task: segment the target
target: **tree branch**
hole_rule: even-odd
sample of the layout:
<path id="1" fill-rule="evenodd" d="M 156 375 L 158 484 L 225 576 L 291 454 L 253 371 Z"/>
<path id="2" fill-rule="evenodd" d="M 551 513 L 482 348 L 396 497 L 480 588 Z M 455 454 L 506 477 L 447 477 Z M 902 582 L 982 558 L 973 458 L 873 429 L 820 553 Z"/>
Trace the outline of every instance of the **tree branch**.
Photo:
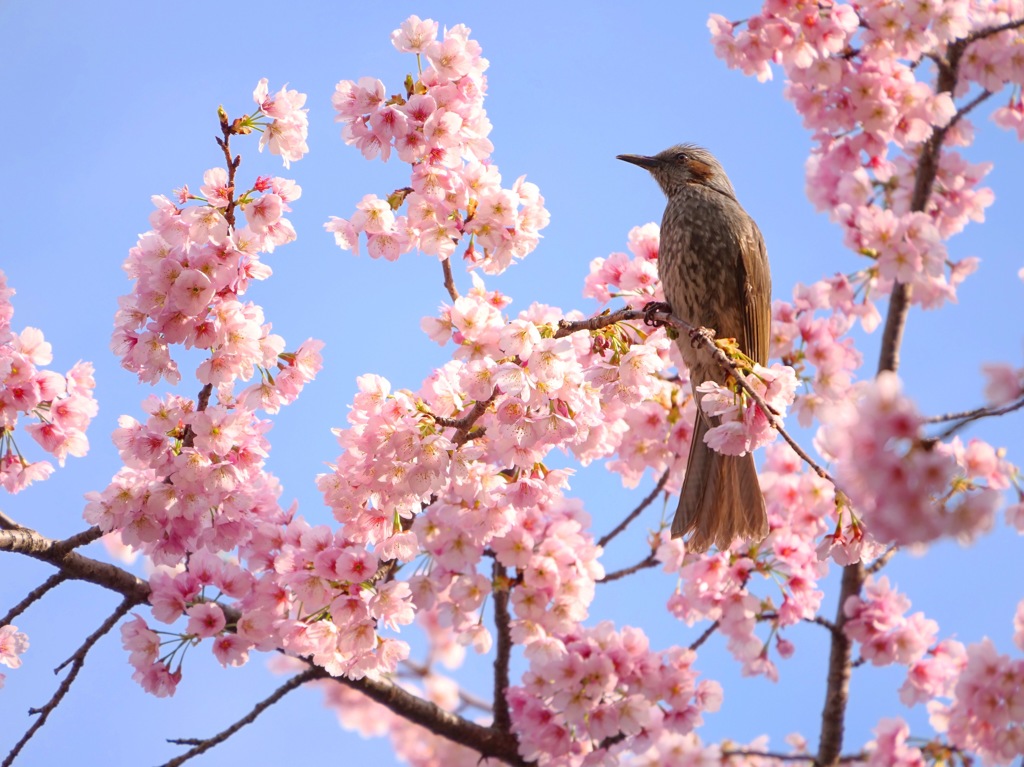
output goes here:
<path id="1" fill-rule="evenodd" d="M 0 529 L 5 530 L 16 530 L 27 529 L 0 510 Z"/>
<path id="2" fill-rule="evenodd" d="M 485 400 L 477 400 L 469 412 L 459 418 L 452 418 L 430 414 L 435 423 L 443 427 L 456 429 L 456 433 L 452 440 L 455 445 L 460 446 L 472 439 L 482 436 L 486 431 L 482 428 L 473 428 L 475 423 L 482 416 L 498 394 L 498 390 L 495 386 L 490 396 Z"/>
<path id="3" fill-rule="evenodd" d="M 382 680 L 337 678 L 336 681 L 365 694 L 397 715 L 456 743 L 478 751 L 485 757 L 493 757 L 515 767 L 528 767 L 533 764 L 518 756 L 518 739 L 512 734 L 474 723 L 408 692 L 391 682 Z M 86 581 L 120 594 L 125 598 L 125 610 L 147 601 L 150 591 L 148 583 L 116 566 L 63 550 L 61 541 L 50 539 L 33 530 L 19 526 L 17 530 L 0 530 L 0 550 L 24 554 L 57 567 L 67 578 Z M 223 606 L 229 624 L 237 623 L 240 614 L 229 606 Z"/>
<path id="4" fill-rule="evenodd" d="M 667 469 L 662 475 L 655 487 L 647 497 L 621 522 L 611 531 L 598 540 L 597 545 L 604 549 L 610 541 L 619 534 L 645 509 L 656 499 L 663 489 L 667 481 L 670 472 Z"/>
<path id="5" fill-rule="evenodd" d="M 455 286 L 453 274 L 449 257 L 442 260 L 443 276 L 444 274 L 443 284 L 450 297 L 453 302 L 460 297 L 456 286 Z"/>
<path id="6" fill-rule="evenodd" d="M 815 763 L 815 757 L 808 754 L 787 754 L 779 752 L 763 751 L 743 749 L 722 749 L 721 756 L 726 759 L 733 757 L 748 757 L 767 758 L 782 761 L 791 761 Z"/>
<path id="7" fill-rule="evenodd" d="M 67 578 L 90 582 L 121 594 L 134 605 L 144 603 L 149 597 L 149 584 L 130 573 L 114 565 L 90 558 L 66 549 L 64 542 L 50 539 L 29 528 L 21 528 L 14 530 L 0 530 L 0 551 L 19 553 L 47 563 L 59 569 Z"/>
<path id="8" fill-rule="evenodd" d="M 210 738 L 200 740 L 192 739 L 169 739 L 168 742 L 180 745 L 195 745 L 189 751 L 164 763 L 161 767 L 177 767 L 193 757 L 201 754 L 226 740 L 239 730 L 255 721 L 258 716 L 289 693 L 305 683 L 327 677 L 327 672 L 318 667 L 312 667 L 291 678 L 266 698 L 258 703 L 243 717 L 225 729 Z"/>
<path id="9" fill-rule="evenodd" d="M 845 716 L 849 695 L 849 682 L 852 670 L 851 657 L 852 642 L 845 632 L 844 627 L 847 619 L 843 607 L 849 596 L 859 594 L 865 577 L 863 563 L 858 563 L 844 567 L 836 618 L 832 635 L 828 671 L 826 697 L 821 719 L 822 725 L 816 764 L 825 767 L 838 763 L 845 729 Z"/>
<path id="10" fill-rule="evenodd" d="M 356 679 L 340 677 L 336 681 L 362 693 L 405 719 L 449 740 L 477 751 L 484 757 L 495 758 L 515 767 L 532 767 L 533 763 L 522 758 L 518 752 L 518 740 L 513 734 L 500 732 L 492 727 L 486 727 L 469 721 L 441 708 L 435 704 L 412 694 L 392 683 L 368 678 Z"/>
<path id="11" fill-rule="evenodd" d="M 695 651 L 707 641 L 720 625 L 720 620 L 716 620 L 695 640 L 689 645 L 689 649 Z"/>
<path id="12" fill-rule="evenodd" d="M 719 365 L 736 380 L 738 384 L 762 411 L 772 426 L 811 469 L 820 477 L 836 486 L 836 482 L 827 471 L 811 458 L 799 444 L 785 429 L 775 410 L 764 401 L 763 397 L 748 384 L 741 370 L 713 340 L 714 334 L 706 329 L 696 327 L 674 315 L 661 312 L 654 312 L 649 315 L 641 310 L 624 309 L 614 312 L 609 312 L 581 321 L 560 321 L 554 337 L 559 338 L 582 330 L 595 331 L 620 322 L 639 319 L 654 319 L 693 336 L 695 341 L 699 341 Z"/>
<path id="13" fill-rule="evenodd" d="M 751 757 L 775 759 L 782 761 L 802 761 L 818 764 L 817 760 L 814 756 L 807 754 L 788 754 L 777 752 L 742 749 L 723 749 L 720 754 L 726 758 L 735 756 L 742 757 Z M 865 753 L 838 756 L 837 763 L 843 763 L 863 761 L 866 757 Z"/>
<path id="14" fill-rule="evenodd" d="M 506 692 L 510 685 L 509 670 L 512 646 L 510 623 L 508 578 L 504 567 L 495 559 L 493 564 L 492 587 L 492 596 L 495 610 L 496 644 L 496 657 L 494 662 L 493 719 L 493 728 L 502 733 L 511 734 L 511 721 Z"/>
<path id="15" fill-rule="evenodd" d="M 81 532 L 67 538 L 60 542 L 60 546 L 67 551 L 87 545 L 102 537 L 105 533 L 97 526 L 93 526 Z"/>
<path id="16" fill-rule="evenodd" d="M 602 578 L 595 581 L 598 583 L 605 583 L 620 579 L 641 570 L 657 566 L 659 563 L 655 556 L 654 550 L 645 559 L 631 566 L 607 574 Z"/>
<path id="17" fill-rule="evenodd" d="M 934 416 L 925 419 L 925 423 L 940 423 L 957 420 L 935 438 L 941 441 L 949 438 L 973 422 L 984 418 L 1004 415 L 1020 409 L 1024 406 L 1024 396 L 1014 402 L 1003 406 L 996 406 L 980 407 L 973 410 Z"/>
<path id="18" fill-rule="evenodd" d="M 29 606 L 43 597 L 46 593 L 66 580 L 68 576 L 59 571 L 52 575 L 39 586 L 34 589 L 23 599 L 17 604 L 2 618 L 0 618 L 0 627 L 13 623 L 16 617 L 25 611 Z"/>
<path id="19" fill-rule="evenodd" d="M 69 691 L 84 663 L 87 654 L 99 639 L 111 630 L 114 626 L 135 604 L 131 599 L 125 598 L 118 607 L 100 626 L 97 630 L 90 634 L 72 656 L 54 670 L 57 673 L 70 663 L 71 669 L 48 702 L 41 707 L 28 709 L 30 714 L 39 716 L 26 731 L 19 741 L 14 745 L 0 767 L 10 767 L 22 749 L 39 729 L 45 724 L 49 716 L 57 707 Z"/>
<path id="20" fill-rule="evenodd" d="M 493 717 L 493 708 L 492 704 L 473 694 L 460 687 L 458 691 L 458 696 L 463 705 L 475 708 L 487 713 Z M 430 667 L 407 659 L 400 664 L 410 672 L 404 676 L 408 677 L 414 677 L 422 679 L 432 675 Z"/>
<path id="21" fill-rule="evenodd" d="M 867 574 L 872 574 L 876 573 L 884 567 L 900 549 L 897 545 L 892 545 L 869 566 L 866 569 Z"/>

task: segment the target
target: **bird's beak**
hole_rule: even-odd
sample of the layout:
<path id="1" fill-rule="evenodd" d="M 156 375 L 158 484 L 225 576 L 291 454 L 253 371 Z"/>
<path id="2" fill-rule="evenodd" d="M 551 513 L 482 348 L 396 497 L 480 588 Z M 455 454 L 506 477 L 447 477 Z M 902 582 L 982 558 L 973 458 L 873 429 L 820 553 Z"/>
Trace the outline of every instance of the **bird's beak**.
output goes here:
<path id="1" fill-rule="evenodd" d="M 660 164 L 658 158 L 649 156 L 626 154 L 617 155 L 617 159 L 639 166 L 650 171 L 656 168 Z"/>

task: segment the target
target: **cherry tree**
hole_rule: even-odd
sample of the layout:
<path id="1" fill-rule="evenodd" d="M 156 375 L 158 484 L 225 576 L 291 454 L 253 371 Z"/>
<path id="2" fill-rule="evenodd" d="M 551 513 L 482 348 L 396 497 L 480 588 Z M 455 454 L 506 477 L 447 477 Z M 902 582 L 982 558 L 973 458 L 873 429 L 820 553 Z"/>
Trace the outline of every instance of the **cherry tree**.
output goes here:
<path id="1" fill-rule="evenodd" d="M 668 313 L 649 326 L 643 307 L 663 299 L 657 273 L 658 227 L 640 224 L 627 234 L 628 251 L 592 260 L 582 293 L 608 306 L 594 316 L 537 303 L 512 313 L 511 298 L 486 282 L 536 250 L 549 217 L 541 190 L 524 175 L 504 178 L 494 162 L 485 100 L 488 63 L 470 29 L 411 16 L 390 37 L 410 67 L 404 83 L 343 79 L 332 97 L 343 140 L 370 160 L 408 165 L 407 184 L 358 197 L 324 225 L 340 249 L 402 263 L 415 252 L 438 259 L 443 305 L 421 327 L 451 358 L 417 383 L 363 374 L 346 420 L 331 424 L 340 449 L 316 483 L 335 523 L 314 524 L 281 500 L 282 486 L 267 469 L 269 418 L 297 399 L 321 369 L 320 341 L 283 339 L 246 290 L 273 275 L 264 258 L 297 238 L 287 213 L 303 203 L 301 187 L 290 177 L 247 175 L 241 148 L 280 156 L 286 171 L 308 154 L 306 94 L 260 79 L 244 115 L 218 111 L 222 165 L 154 202 L 148 226 L 124 261 L 131 291 L 118 300 L 111 348 L 141 383 L 173 387 L 126 408 L 113 435 L 124 467 L 87 494 L 84 531 L 61 540 L 0 512 L 0 551 L 41 560 L 54 572 L 0 616 L 0 663 L 17 670 L 32 639 L 17 628 L 20 617 L 69 579 L 91 583 L 123 600 L 62 666 L 64 677 L 9 748 L 9 765 L 62 702 L 96 642 L 119 631 L 131 675 L 148 693 L 165 698 L 190 681 L 186 651 L 209 652 L 226 668 L 266 660 L 289 680 L 216 736 L 184 742 L 178 765 L 212 748 L 298 687 L 316 687 L 347 728 L 390 739 L 397 756 L 412 764 L 654 765 L 729 762 L 902 765 L 956 761 L 1006 765 L 1024 752 L 1024 600 L 1001 636 L 965 646 L 912 604 L 884 573 L 892 559 L 935 542 L 1024 533 L 1024 492 L 1011 455 L 964 430 L 1024 407 L 1024 367 L 999 359 L 976 373 L 987 400 L 948 414 L 923 414 L 897 373 L 910 308 L 941 309 L 978 267 L 978 259 L 951 257 L 948 242 L 995 199 L 982 184 L 990 165 L 964 158 L 982 115 L 1024 139 L 1024 4 L 1020 0 L 816 3 L 770 1 L 742 22 L 712 14 L 708 24 L 716 53 L 728 65 L 764 81 L 779 74 L 814 143 L 806 169 L 809 198 L 839 226 L 860 267 L 775 291 L 771 370 L 749 365 L 727 340 L 698 334 L 736 384 L 714 394 L 746 450 L 762 446 L 760 476 L 772 530 L 766 539 L 698 555 L 670 536 L 659 507 L 681 485 L 696 406 L 673 337 L 692 328 Z M 99 391 L 89 362 L 56 372 L 42 330 L 13 325 L 12 290 L 0 279 L 0 482 L 9 493 L 27 492 L 85 451 Z M 699 658 L 707 639 L 720 634 L 743 674 L 777 679 L 794 652 L 794 629 L 812 623 L 829 648 L 820 728 L 774 744 L 702 739 L 701 726 L 728 693 Z M 685 645 L 654 647 L 643 626 L 617 625 L 603 615 L 599 587 L 649 569 L 663 572 L 667 613 L 696 631 Z M 913 733 L 899 711 L 880 711 L 873 741 L 844 740 L 851 676 L 863 665 L 899 667 L 903 704 L 928 708 L 930 730 Z M 635 507 L 608 532 L 596 531 L 561 455 L 580 466 L 604 465 L 628 487 L 644 486 Z M 627 568 L 606 569 L 603 553 L 630 526 L 649 529 L 648 545 Z M 492 689 L 486 700 L 457 671 L 470 653 L 487 659 Z M 834 615 L 823 609 L 828 572 L 841 570 Z M 860 339 L 881 336 L 878 365 L 865 363 Z M 148 574 L 137 576 L 121 558 L 144 554 Z M 109 556 L 86 556 L 79 549 L 101 538 Z"/>

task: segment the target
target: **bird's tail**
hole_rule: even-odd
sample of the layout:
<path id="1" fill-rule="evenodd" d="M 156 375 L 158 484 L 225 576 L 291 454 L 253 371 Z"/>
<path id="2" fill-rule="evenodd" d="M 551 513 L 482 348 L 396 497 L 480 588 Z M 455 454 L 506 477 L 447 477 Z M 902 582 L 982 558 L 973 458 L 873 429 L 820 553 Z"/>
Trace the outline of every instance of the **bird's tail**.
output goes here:
<path id="1" fill-rule="evenodd" d="M 687 551 L 704 552 L 713 544 L 724 551 L 737 536 L 754 542 L 762 540 L 769 532 L 764 499 L 760 488 L 752 454 L 739 457 L 723 455 L 714 451 L 705 444 L 704 436 L 709 427 L 707 419 L 698 414 L 691 443 L 686 473 L 671 531 L 673 539 L 693 533 L 686 543 Z"/>

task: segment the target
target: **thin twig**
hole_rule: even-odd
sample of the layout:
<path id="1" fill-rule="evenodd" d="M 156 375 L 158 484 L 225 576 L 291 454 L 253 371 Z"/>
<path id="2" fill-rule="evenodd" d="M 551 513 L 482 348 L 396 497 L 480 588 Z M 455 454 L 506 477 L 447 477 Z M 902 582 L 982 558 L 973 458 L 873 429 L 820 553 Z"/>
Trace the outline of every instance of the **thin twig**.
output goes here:
<path id="1" fill-rule="evenodd" d="M 70 670 L 48 702 L 39 708 L 30 708 L 29 713 L 38 717 L 14 746 L 0 765 L 10 767 L 22 749 L 39 729 L 45 724 L 48 718 L 69 691 L 84 663 L 87 654 L 99 639 L 111 630 L 116 623 L 135 605 L 131 598 L 125 598 L 114 612 L 102 623 L 98 629 L 88 636 L 71 657 L 55 669 L 55 674 L 70 664 Z"/>
<path id="2" fill-rule="evenodd" d="M 739 757 L 749 757 L 768 758 L 783 761 L 790 761 L 815 763 L 815 757 L 808 754 L 788 754 L 777 752 L 742 749 L 722 749 L 721 754 L 722 758 Z"/>
<path id="3" fill-rule="evenodd" d="M 657 566 L 659 563 L 655 556 L 653 550 L 645 559 L 631 566 L 607 574 L 602 578 L 598 579 L 596 583 L 605 583 L 620 579 L 641 570 Z"/>
<path id="4" fill-rule="evenodd" d="M 655 500 L 663 489 L 667 481 L 669 475 L 669 471 L 667 468 L 656 485 L 649 495 L 641 501 L 639 505 L 611 531 L 598 540 L 597 545 L 604 549 L 610 541 L 619 534 Z"/>
<path id="5" fill-rule="evenodd" d="M 835 624 L 831 621 L 820 616 L 816 616 L 812 618 L 804 618 L 800 620 L 803 622 L 818 625 L 833 633 L 837 631 Z M 756 619 L 758 622 L 768 621 L 777 621 L 779 617 L 777 612 L 770 611 L 759 614 Z"/>
<path id="6" fill-rule="evenodd" d="M 460 297 L 457 288 L 455 284 L 451 266 L 451 258 L 446 258 L 441 261 L 444 276 L 443 285 L 454 303 Z"/>
<path id="7" fill-rule="evenodd" d="M 700 636 L 689 645 L 689 649 L 695 651 L 707 641 L 720 625 L 720 620 L 715 620 Z"/>
<path id="8" fill-rule="evenodd" d="M 196 412 L 202 412 L 207 409 L 210 397 L 212 393 L 212 384 L 205 384 L 200 391 L 197 400 L 197 405 Z M 186 426 L 182 444 L 186 448 L 192 448 L 194 444 L 195 434 L 191 424 Z M 165 482 L 171 482 L 170 478 L 166 478 Z"/>
<path id="9" fill-rule="evenodd" d="M 742 749 L 723 749 L 720 754 L 726 758 L 735 756 L 746 757 L 768 758 L 783 761 L 802 761 L 817 764 L 817 760 L 814 756 L 807 754 L 788 754 L 777 752 Z M 837 763 L 859 762 L 866 759 L 866 754 L 862 753 L 838 756 Z"/>
<path id="10" fill-rule="evenodd" d="M 827 629 L 830 633 L 834 634 L 840 630 L 834 622 L 820 616 L 816 616 L 808 619 L 802 619 L 806 622 L 821 626 Z"/>
<path id="11" fill-rule="evenodd" d="M 494 604 L 496 639 L 496 655 L 494 663 L 493 718 L 493 727 L 501 733 L 511 733 L 511 720 L 507 697 L 507 691 L 510 685 L 509 669 L 512 649 L 512 642 L 510 624 L 508 577 L 504 567 L 495 559 L 493 564 L 492 583 L 492 596 Z"/>
<path id="12" fill-rule="evenodd" d="M 187 739 L 169 739 L 168 742 L 180 745 L 196 745 L 187 752 L 166 762 L 160 767 L 177 767 L 193 757 L 201 754 L 226 740 L 239 730 L 255 721 L 260 714 L 292 691 L 306 683 L 328 677 L 327 672 L 318 667 L 312 667 L 292 677 L 269 696 L 255 705 L 246 715 L 212 737 L 203 740 Z"/>
<path id="13" fill-rule="evenodd" d="M 485 432 L 483 427 L 474 428 L 475 422 L 482 416 L 498 394 L 498 390 L 495 386 L 490 396 L 485 400 L 476 401 L 470 411 L 460 418 L 454 418 L 432 415 L 433 420 L 439 425 L 446 428 L 456 428 L 456 433 L 451 441 L 459 447 L 472 439 L 482 436 Z"/>
<path id="14" fill-rule="evenodd" d="M 973 32 L 965 39 L 965 45 L 984 38 L 1012 29 L 1024 27 L 1024 18 L 1018 18 L 995 26 Z"/>
<path id="15" fill-rule="evenodd" d="M 0 529 L 7 530 L 18 530 L 27 529 L 0 510 Z"/>
<path id="16" fill-rule="evenodd" d="M 58 571 L 50 576 L 47 580 L 33 590 L 4 616 L 0 620 L 0 627 L 13 623 L 16 617 L 22 613 L 35 602 L 42 598 L 47 592 L 67 580 L 68 576 L 62 572 Z"/>
<path id="17" fill-rule="evenodd" d="M 623 309 L 613 312 L 607 311 L 594 317 L 583 320 L 576 321 L 560 320 L 553 337 L 557 339 L 582 331 L 596 331 L 620 322 L 644 318 L 644 312 L 631 309 Z"/>
<path id="18" fill-rule="evenodd" d="M 91 543 L 100 538 L 104 535 L 103 531 L 97 526 L 93 526 L 81 532 L 60 541 L 60 545 L 64 550 L 69 551 Z"/>
<path id="19" fill-rule="evenodd" d="M 930 417 L 925 419 L 925 423 L 941 423 L 957 419 L 957 423 L 952 424 L 935 438 L 941 441 L 948 439 L 974 421 L 989 417 L 1001 416 L 1015 411 L 1024 407 L 1024 396 L 1016 401 L 1004 406 L 997 406 L 981 407 L 973 410 Z"/>
<path id="20" fill-rule="evenodd" d="M 900 548 L 896 545 L 892 545 L 869 566 L 865 569 L 867 574 L 872 574 L 876 573 L 884 567 L 893 557 L 897 553 Z"/>

